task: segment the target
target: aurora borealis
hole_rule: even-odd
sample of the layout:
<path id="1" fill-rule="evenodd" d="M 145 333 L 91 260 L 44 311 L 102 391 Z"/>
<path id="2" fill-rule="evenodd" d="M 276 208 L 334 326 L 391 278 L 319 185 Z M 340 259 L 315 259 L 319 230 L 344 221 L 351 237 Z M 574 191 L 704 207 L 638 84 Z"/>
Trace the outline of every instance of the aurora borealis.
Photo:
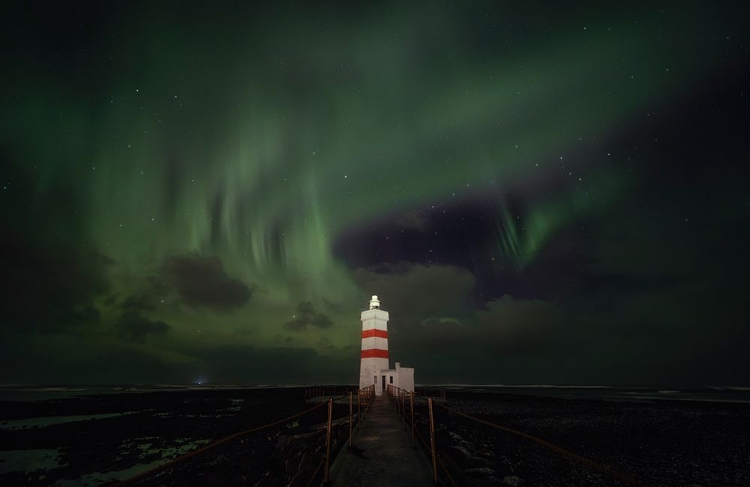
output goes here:
<path id="1" fill-rule="evenodd" d="M 553 5 L 486 2 L 389 2 L 358 6 L 345 3 L 139 2 L 15 6 L 3 22 L 6 44 L 0 162 L 0 215 L 3 319 L 0 328 L 0 380 L 6 383 L 221 382 L 267 383 L 356 382 L 361 310 L 375 293 L 390 313 L 391 357 L 417 369 L 417 383 L 747 384 L 750 380 L 748 315 L 742 290 L 748 267 L 748 36 L 746 7 L 693 2 Z"/>

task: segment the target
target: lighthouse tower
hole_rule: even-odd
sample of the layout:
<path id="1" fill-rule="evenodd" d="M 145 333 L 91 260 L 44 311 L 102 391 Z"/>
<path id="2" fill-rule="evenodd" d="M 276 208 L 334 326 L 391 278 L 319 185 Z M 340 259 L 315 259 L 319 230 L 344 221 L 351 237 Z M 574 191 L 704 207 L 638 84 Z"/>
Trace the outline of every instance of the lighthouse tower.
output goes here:
<path id="1" fill-rule="evenodd" d="M 387 325 L 389 318 L 389 313 L 380 309 L 380 302 L 374 294 L 369 304 L 369 309 L 361 312 L 362 332 L 361 360 L 360 371 L 360 389 L 375 384 L 376 395 L 381 395 L 386 386 L 386 376 L 383 372 L 389 370 L 388 340 Z"/>

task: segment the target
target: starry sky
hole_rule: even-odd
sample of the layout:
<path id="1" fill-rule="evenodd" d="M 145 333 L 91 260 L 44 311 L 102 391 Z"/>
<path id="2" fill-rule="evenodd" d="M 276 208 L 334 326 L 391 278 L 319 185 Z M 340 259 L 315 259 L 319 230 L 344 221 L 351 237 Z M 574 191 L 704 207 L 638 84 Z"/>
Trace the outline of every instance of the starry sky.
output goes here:
<path id="1" fill-rule="evenodd" d="M 0 124 L 0 373 L 1 383 L 355 383 L 358 376 L 361 324 L 358 316 L 374 293 L 390 313 L 390 358 L 416 368 L 417 383 L 677 385 L 750 385 L 750 326 L 745 283 L 749 269 L 750 39 L 748 8 L 732 2 L 362 2 L 164 2 L 70 2 L 5 6 Z"/>

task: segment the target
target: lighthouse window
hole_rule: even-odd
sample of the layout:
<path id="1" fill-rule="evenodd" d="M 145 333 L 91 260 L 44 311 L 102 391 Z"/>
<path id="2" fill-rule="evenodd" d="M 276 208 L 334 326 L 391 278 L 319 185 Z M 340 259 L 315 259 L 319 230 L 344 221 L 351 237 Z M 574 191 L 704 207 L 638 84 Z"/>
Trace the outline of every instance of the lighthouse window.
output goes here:
<path id="1" fill-rule="evenodd" d="M 393 384 L 393 376 L 390 376 L 390 383 Z"/>
<path id="2" fill-rule="evenodd" d="M 375 375 L 374 378 L 374 384 L 377 384 L 377 375 Z"/>

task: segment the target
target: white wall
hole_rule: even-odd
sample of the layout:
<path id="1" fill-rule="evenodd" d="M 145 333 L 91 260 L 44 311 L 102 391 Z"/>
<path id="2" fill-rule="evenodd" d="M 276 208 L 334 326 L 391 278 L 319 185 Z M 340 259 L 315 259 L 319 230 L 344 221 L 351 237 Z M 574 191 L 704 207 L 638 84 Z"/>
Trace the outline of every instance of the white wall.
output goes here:
<path id="1" fill-rule="evenodd" d="M 414 368 L 410 368 L 400 367 L 396 374 L 394 378 L 394 385 L 403 389 L 410 392 L 414 392 Z"/>
<path id="2" fill-rule="evenodd" d="M 377 327 L 381 329 L 386 329 L 385 326 L 389 318 L 389 312 L 378 309 L 372 309 L 361 312 L 361 320 L 364 325 L 365 321 L 375 320 L 384 325 L 384 328 Z M 363 329 L 369 329 L 367 327 L 363 327 Z M 373 326 L 368 327 L 373 328 Z"/>
<path id="3" fill-rule="evenodd" d="M 381 376 L 384 375 L 383 370 L 387 370 L 389 367 L 388 359 L 384 358 L 365 358 L 361 359 L 360 374 L 360 388 L 364 388 L 373 384 L 374 376 L 377 376 L 377 382 L 375 382 L 376 395 L 382 395 L 382 381 Z"/>
<path id="4" fill-rule="evenodd" d="M 388 339 L 380 337 L 370 337 L 362 339 L 362 343 L 361 350 L 369 350 L 373 349 L 388 350 Z"/>

